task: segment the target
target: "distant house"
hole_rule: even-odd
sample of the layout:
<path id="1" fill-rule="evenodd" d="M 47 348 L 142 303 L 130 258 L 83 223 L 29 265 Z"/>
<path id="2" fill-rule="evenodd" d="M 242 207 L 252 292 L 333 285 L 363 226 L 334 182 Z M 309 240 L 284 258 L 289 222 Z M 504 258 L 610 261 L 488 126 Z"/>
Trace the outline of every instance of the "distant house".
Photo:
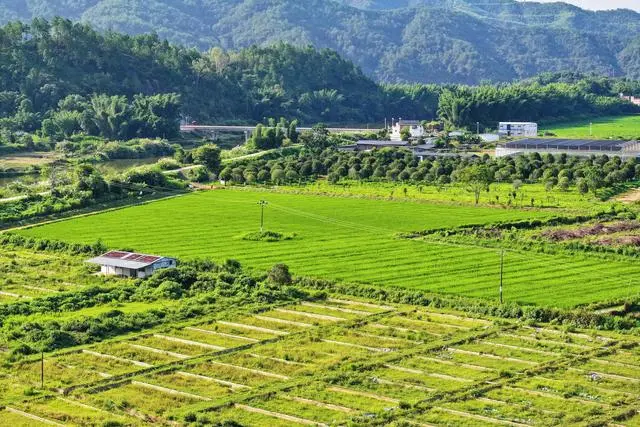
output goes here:
<path id="1" fill-rule="evenodd" d="M 537 123 L 529 122 L 500 122 L 498 130 L 500 137 L 536 137 L 538 133 L 538 127 Z"/>
<path id="2" fill-rule="evenodd" d="M 166 257 L 121 251 L 111 251 L 104 254 L 86 261 L 87 262 L 93 264 L 101 265 L 101 273 L 107 275 L 114 275 L 133 278 L 144 278 L 149 276 L 161 269 L 171 268 L 175 268 L 177 264 L 175 259 Z"/>
<path id="3" fill-rule="evenodd" d="M 425 131 L 420 121 L 408 120 L 404 120 L 400 119 L 400 120 L 392 125 L 392 129 L 391 138 L 392 141 L 402 141 L 401 130 L 406 127 L 409 129 L 410 138 L 415 139 L 421 138 L 425 136 Z"/>

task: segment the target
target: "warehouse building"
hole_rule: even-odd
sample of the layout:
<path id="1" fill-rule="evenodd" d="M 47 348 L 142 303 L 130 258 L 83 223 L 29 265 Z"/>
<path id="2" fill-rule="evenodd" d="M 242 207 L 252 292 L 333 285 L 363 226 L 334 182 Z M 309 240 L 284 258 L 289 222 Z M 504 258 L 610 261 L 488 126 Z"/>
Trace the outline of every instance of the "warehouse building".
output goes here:
<path id="1" fill-rule="evenodd" d="M 625 158 L 634 157 L 640 157 L 640 141 L 610 140 L 563 139 L 562 139 L 528 138 L 509 142 L 497 147 L 496 152 L 496 157 L 501 157 L 520 154 L 533 153 L 543 153 L 575 155 L 580 156 L 601 155 L 606 154 L 612 156 L 617 156 Z"/>
<path id="2" fill-rule="evenodd" d="M 177 264 L 175 259 L 166 257 L 121 251 L 111 251 L 104 254 L 86 261 L 87 262 L 93 264 L 101 265 L 101 273 L 105 275 L 114 275 L 131 278 L 144 278 L 154 274 L 157 270 L 169 268 L 175 268 Z"/>

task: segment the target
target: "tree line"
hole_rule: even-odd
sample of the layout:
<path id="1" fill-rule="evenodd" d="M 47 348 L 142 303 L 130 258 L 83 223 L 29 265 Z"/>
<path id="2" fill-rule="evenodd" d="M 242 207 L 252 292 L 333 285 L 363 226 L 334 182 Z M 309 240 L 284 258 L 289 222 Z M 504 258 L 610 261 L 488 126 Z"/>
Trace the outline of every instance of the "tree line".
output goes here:
<path id="1" fill-rule="evenodd" d="M 475 195 L 475 199 L 478 204 L 481 195 L 491 183 L 512 183 L 516 194 L 523 183 L 543 183 L 548 190 L 556 188 L 566 192 L 573 188 L 582 193 L 596 193 L 602 188 L 640 179 L 640 160 L 633 158 L 623 160 L 618 157 L 601 156 L 581 157 L 535 153 L 511 157 L 493 158 L 487 155 L 479 157 L 428 157 L 421 162 L 408 150 L 385 149 L 357 153 L 340 151 L 332 147 L 319 152 L 306 150 L 299 154 L 271 159 L 258 159 L 227 166 L 219 172 L 219 179 L 236 184 L 295 184 L 312 181 L 320 177 L 326 177 L 329 182 L 336 183 L 346 180 L 396 182 L 443 186 L 450 184 L 462 185 Z"/>

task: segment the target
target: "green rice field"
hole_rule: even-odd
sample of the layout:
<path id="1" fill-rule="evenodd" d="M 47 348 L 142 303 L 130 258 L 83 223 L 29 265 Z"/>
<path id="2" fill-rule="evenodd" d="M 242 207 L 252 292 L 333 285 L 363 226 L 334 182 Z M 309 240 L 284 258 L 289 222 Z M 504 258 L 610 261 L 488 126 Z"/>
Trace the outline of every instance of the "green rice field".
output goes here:
<path id="1" fill-rule="evenodd" d="M 100 239 L 111 248 L 132 248 L 139 251 L 183 258 L 208 257 L 216 260 L 237 259 L 246 267 L 266 269 L 277 263 L 287 263 L 295 274 L 315 277 L 497 299 L 500 255 L 496 249 L 432 241 L 403 240 L 397 237 L 398 232 L 451 227 L 508 220 L 542 218 L 559 213 L 552 210 L 523 210 L 379 200 L 273 193 L 260 191 L 228 189 L 194 194 L 148 204 L 50 224 L 20 231 L 26 235 L 76 242 L 94 242 Z M 635 295 L 639 293 L 640 267 L 636 261 L 608 261 L 604 264 L 601 259 L 513 251 L 507 252 L 504 269 L 505 299 L 509 301 L 564 307 Z M 265 229 L 295 235 L 294 239 L 275 242 L 243 240 L 247 233 L 258 231 L 260 223 L 260 209 L 257 203 L 261 198 L 270 202 L 265 211 Z"/>
<path id="2" fill-rule="evenodd" d="M 540 132 L 550 132 L 559 137 L 566 138 L 585 138 L 606 139 L 629 138 L 640 138 L 640 115 L 633 116 L 611 117 L 605 117 L 593 119 L 586 119 L 574 122 L 563 123 L 546 126 L 540 126 Z M 593 124 L 590 130 L 590 123 Z"/>

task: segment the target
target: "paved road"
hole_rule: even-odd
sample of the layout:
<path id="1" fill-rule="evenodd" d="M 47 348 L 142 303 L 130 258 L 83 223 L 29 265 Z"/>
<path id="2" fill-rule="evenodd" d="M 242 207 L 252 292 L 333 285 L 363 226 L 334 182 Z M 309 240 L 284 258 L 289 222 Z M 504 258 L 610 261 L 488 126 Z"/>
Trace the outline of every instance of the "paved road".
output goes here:
<path id="1" fill-rule="evenodd" d="M 201 165 L 193 165 L 189 166 L 186 166 L 181 168 L 163 171 L 163 172 L 161 173 L 166 174 L 181 172 L 186 171 L 197 168 L 201 167 Z"/>

